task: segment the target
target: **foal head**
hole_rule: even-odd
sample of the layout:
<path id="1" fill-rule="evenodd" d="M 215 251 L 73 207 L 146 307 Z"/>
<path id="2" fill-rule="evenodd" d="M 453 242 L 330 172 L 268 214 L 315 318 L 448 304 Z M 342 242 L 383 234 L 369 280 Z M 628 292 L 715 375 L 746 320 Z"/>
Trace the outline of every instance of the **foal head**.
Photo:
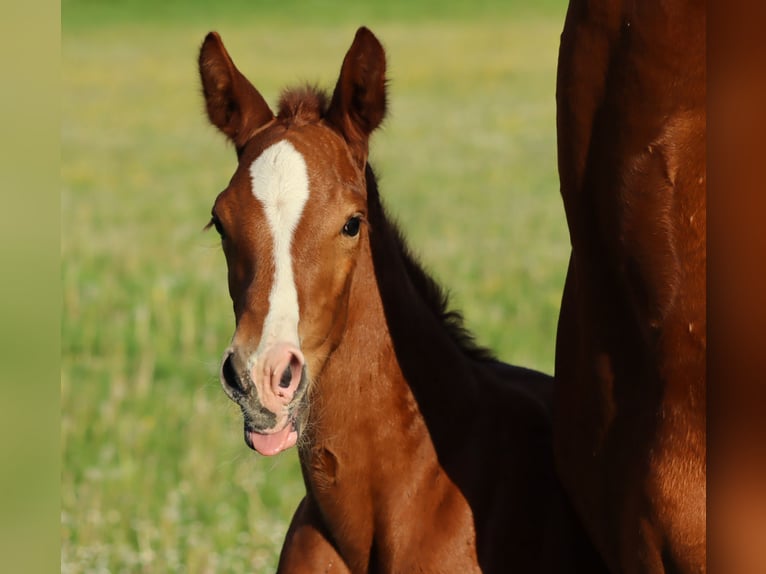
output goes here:
<path id="1" fill-rule="evenodd" d="M 239 164 L 227 188 L 214 201 L 211 224 L 220 234 L 228 268 L 228 284 L 236 321 L 236 331 L 222 361 L 220 376 L 224 391 L 243 409 L 246 443 L 262 454 L 275 454 L 295 444 L 306 414 L 308 388 L 340 341 L 346 321 L 351 280 L 363 241 L 367 241 L 366 214 L 367 205 L 365 171 L 369 136 L 385 116 L 385 54 L 379 42 L 369 30 L 360 27 L 344 60 L 330 104 L 322 93 L 307 89 L 284 93 L 276 117 L 253 85 L 237 70 L 216 32 L 207 35 L 200 51 L 199 66 L 208 117 L 235 145 Z"/>

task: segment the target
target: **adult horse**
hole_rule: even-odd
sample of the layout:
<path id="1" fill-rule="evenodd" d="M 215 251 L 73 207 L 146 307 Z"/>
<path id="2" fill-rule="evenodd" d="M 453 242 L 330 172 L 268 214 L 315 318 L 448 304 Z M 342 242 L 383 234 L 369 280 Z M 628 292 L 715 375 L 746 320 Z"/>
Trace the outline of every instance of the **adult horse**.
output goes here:
<path id="1" fill-rule="evenodd" d="M 705 187 L 706 167 L 705 2 L 696 0 L 670 3 L 571 0 L 561 41 L 557 87 L 558 154 L 561 189 L 571 237 L 572 251 L 560 314 L 556 348 L 554 428 L 557 470 L 574 505 L 612 573 L 705 572 L 706 462 L 706 226 Z"/>
<path id="2" fill-rule="evenodd" d="M 284 92 L 275 117 L 257 90 L 236 68 L 217 34 L 209 33 L 201 48 L 199 65 L 209 118 L 235 145 L 239 164 L 227 188 L 215 199 L 211 223 L 221 235 L 237 328 L 221 365 L 221 380 L 226 393 L 242 407 L 246 444 L 265 455 L 275 454 L 297 443 L 307 492 L 293 519 L 280 557 L 280 572 L 598 572 L 599 564 L 562 494 L 554 473 L 548 404 L 551 379 L 539 373 L 499 363 L 474 344 L 456 314 L 448 311 L 441 291 L 412 258 L 382 209 L 374 176 L 367 162 L 369 136 L 386 115 L 385 53 L 370 30 L 360 28 L 346 56 L 332 98 L 309 88 Z"/>

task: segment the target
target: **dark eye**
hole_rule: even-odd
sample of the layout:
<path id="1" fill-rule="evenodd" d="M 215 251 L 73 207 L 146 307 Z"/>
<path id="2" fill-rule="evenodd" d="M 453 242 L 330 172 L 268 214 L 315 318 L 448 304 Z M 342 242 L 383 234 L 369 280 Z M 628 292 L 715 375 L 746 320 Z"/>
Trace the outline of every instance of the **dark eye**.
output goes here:
<path id="1" fill-rule="evenodd" d="M 224 229 L 219 219 L 214 215 L 213 215 L 207 227 L 213 226 L 221 238 L 222 240 L 225 236 Z"/>
<path id="2" fill-rule="evenodd" d="M 343 228 L 342 233 L 349 237 L 355 237 L 358 233 L 360 228 L 361 218 L 358 216 L 352 216 L 346 223 Z"/>

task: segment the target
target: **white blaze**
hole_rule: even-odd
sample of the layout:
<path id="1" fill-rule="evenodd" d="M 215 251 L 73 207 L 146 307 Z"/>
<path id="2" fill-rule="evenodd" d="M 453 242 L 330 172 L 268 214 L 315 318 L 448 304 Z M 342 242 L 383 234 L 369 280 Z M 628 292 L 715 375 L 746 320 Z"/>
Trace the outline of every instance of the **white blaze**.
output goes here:
<path id="1" fill-rule="evenodd" d="M 275 342 L 289 342 L 299 347 L 298 332 L 299 311 L 298 300 L 293 271 L 291 252 L 292 239 L 309 194 L 308 172 L 304 158 L 289 142 L 283 140 L 267 148 L 253 163 L 250 168 L 253 195 L 262 203 L 273 239 L 275 269 L 273 282 L 269 298 L 269 310 L 264 323 L 257 356 Z"/>

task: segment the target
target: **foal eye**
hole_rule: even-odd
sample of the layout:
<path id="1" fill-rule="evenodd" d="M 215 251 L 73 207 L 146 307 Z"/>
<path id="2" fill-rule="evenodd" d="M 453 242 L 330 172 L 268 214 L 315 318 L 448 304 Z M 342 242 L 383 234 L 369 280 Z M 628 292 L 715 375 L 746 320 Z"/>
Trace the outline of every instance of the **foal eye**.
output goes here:
<path id="1" fill-rule="evenodd" d="M 342 233 L 349 237 L 353 237 L 357 235 L 359 231 L 360 227 L 360 216 L 352 216 L 346 223 L 343 228 Z"/>
<path id="2" fill-rule="evenodd" d="M 206 229 L 210 227 L 214 227 L 216 231 L 222 239 L 225 237 L 223 227 L 220 221 L 217 217 L 213 216 L 210 221 L 206 227 Z"/>

